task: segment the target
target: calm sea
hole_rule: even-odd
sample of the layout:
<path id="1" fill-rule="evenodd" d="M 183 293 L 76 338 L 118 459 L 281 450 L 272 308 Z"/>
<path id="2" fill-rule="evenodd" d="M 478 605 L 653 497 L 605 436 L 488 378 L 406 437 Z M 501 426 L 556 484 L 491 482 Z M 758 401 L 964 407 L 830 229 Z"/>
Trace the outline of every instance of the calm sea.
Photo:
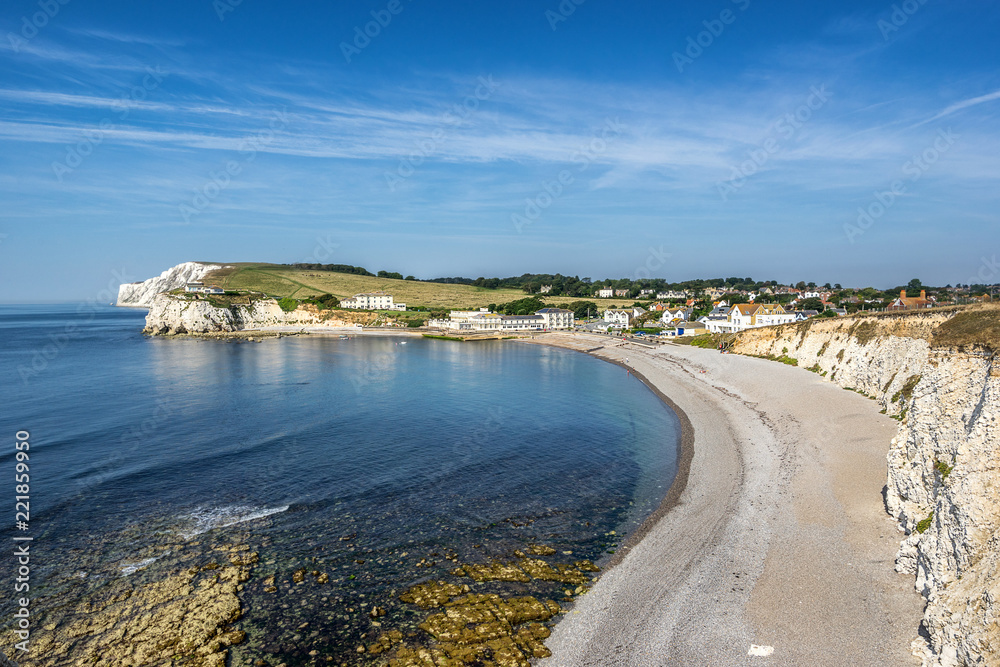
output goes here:
<path id="1" fill-rule="evenodd" d="M 387 626 L 420 620 L 395 597 L 412 583 L 446 577 L 455 565 L 440 555 L 454 552 L 460 562 L 511 558 L 512 551 L 537 542 L 600 563 L 659 504 L 675 474 L 679 427 L 675 415 L 627 371 L 576 352 L 512 342 L 463 343 L 398 337 L 293 337 L 255 343 L 143 337 L 143 310 L 49 306 L 0 306 L 0 426 L 3 432 L 0 473 L 13 506 L 14 438 L 20 429 L 31 433 L 31 516 L 33 592 L 63 602 L 92 595 L 116 577 L 155 580 L 176 565 L 171 554 L 217 543 L 246 543 L 261 555 L 254 578 L 275 574 L 280 579 L 303 567 L 330 572 L 329 583 L 290 605 L 279 596 L 264 596 L 252 579 L 244 598 L 247 643 L 234 652 L 234 665 L 260 654 L 297 665 L 313 650 L 348 661 L 364 621 L 353 609 L 361 599 L 388 607 Z M 14 565 L 6 554 L 0 561 L 7 581 Z M 19 532 L 4 525 L 5 544 Z M 10 619 L 7 594 L 2 613 Z M 308 635 L 296 630 L 309 621 Z"/>

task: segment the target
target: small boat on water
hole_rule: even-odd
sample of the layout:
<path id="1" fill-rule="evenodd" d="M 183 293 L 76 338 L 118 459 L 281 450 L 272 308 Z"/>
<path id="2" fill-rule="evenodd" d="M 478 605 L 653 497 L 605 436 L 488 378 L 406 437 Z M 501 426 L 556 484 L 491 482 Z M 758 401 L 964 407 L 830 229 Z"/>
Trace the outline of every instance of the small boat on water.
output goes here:
<path id="1" fill-rule="evenodd" d="M 342 340 L 348 340 L 350 337 L 346 335 L 341 335 L 338 337 Z"/>

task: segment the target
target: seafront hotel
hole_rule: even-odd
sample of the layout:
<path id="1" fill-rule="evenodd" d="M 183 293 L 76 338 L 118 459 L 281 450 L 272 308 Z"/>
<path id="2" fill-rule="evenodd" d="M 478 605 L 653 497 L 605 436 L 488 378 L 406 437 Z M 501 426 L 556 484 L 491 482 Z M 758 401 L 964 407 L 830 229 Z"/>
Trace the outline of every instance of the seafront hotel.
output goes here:
<path id="1" fill-rule="evenodd" d="M 460 331 L 503 331 L 507 332 L 524 331 L 538 331 L 570 329 L 575 325 L 575 317 L 573 311 L 556 308 L 544 308 L 531 315 L 502 315 L 490 312 L 484 308 L 477 311 L 451 311 L 448 319 L 436 319 L 428 321 L 428 326 Z"/>

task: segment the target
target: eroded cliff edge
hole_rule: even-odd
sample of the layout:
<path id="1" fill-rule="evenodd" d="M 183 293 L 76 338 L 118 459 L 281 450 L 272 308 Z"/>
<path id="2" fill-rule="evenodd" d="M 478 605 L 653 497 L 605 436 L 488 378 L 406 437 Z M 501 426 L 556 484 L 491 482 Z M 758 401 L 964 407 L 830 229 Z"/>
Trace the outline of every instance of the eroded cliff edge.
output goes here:
<path id="1" fill-rule="evenodd" d="M 384 324 L 383 319 L 378 313 L 370 311 L 321 310 L 310 304 L 299 304 L 294 310 L 284 311 L 275 299 L 261 295 L 241 295 L 234 299 L 228 299 L 223 303 L 198 295 L 162 293 L 155 296 L 151 301 L 145 323 L 144 333 L 155 335 L 200 334 L 227 333 L 248 330 L 262 330 L 289 327 L 300 328 L 370 326 Z"/>
<path id="2" fill-rule="evenodd" d="M 960 309 L 834 318 L 746 331 L 739 335 L 732 349 L 743 354 L 791 359 L 831 381 L 869 396 L 902 423 L 888 453 L 887 508 L 906 534 L 897 557 L 897 570 L 915 575 L 916 586 L 927 601 L 921 636 L 913 640 L 914 653 L 923 657 L 925 667 L 1000 664 L 1000 425 L 1000 367 L 995 364 L 1000 342 L 1000 307 L 985 306 Z"/>

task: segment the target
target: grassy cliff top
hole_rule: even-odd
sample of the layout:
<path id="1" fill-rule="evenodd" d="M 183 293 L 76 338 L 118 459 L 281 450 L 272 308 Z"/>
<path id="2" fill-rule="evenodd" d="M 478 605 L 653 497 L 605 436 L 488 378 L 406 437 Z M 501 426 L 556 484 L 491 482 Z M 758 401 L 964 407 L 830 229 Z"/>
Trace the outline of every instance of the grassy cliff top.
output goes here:
<path id="1" fill-rule="evenodd" d="M 935 329 L 931 343 L 934 347 L 952 347 L 979 346 L 997 352 L 1000 348 L 1000 305 L 985 305 L 972 307 L 964 309 Z"/>
<path id="2" fill-rule="evenodd" d="M 393 295 L 394 301 L 405 303 L 409 307 L 422 306 L 435 309 L 470 309 L 522 299 L 529 295 L 518 289 L 489 289 L 473 286 L 392 279 L 260 263 L 236 263 L 207 274 L 202 280 L 207 284 L 215 284 L 227 290 L 251 290 L 263 292 L 278 298 L 288 297 L 302 299 L 323 294 L 333 294 L 341 299 L 365 292 L 383 291 Z M 632 304 L 635 300 L 615 299 L 602 299 L 594 301 L 601 307 L 618 307 Z M 564 296 L 549 297 L 537 295 L 550 305 L 580 300 Z"/>

